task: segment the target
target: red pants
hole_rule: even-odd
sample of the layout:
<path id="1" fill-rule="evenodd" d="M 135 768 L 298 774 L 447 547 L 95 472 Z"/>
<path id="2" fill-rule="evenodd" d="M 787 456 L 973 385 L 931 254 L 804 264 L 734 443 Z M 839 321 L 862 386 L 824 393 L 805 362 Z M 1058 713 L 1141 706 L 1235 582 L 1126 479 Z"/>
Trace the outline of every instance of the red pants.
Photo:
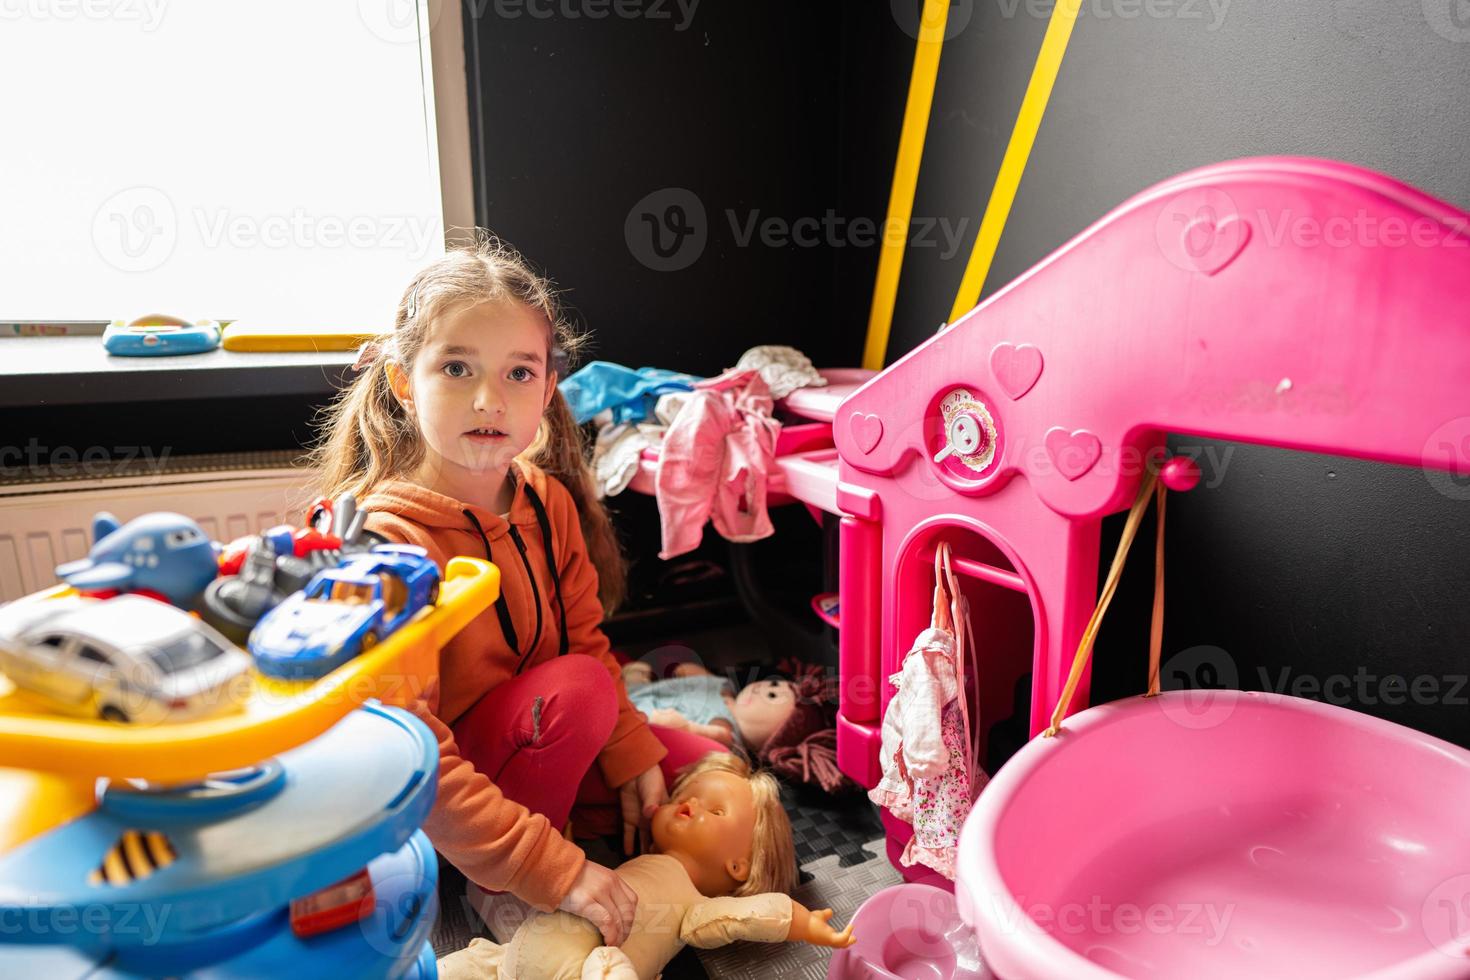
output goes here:
<path id="1" fill-rule="evenodd" d="M 617 722 L 617 685 L 602 662 L 586 655 L 570 654 L 543 663 L 507 681 L 487 693 L 452 726 L 461 755 L 492 780 L 507 797 L 546 817 L 555 828 L 562 829 L 577 804 L 575 828 L 579 835 L 613 833 L 621 827 L 615 788 L 608 786 L 595 762 Z M 712 751 L 723 752 L 727 747 L 703 736 L 659 726 L 649 726 L 669 751 L 660 764 L 667 784 L 672 787 L 677 770 Z"/>

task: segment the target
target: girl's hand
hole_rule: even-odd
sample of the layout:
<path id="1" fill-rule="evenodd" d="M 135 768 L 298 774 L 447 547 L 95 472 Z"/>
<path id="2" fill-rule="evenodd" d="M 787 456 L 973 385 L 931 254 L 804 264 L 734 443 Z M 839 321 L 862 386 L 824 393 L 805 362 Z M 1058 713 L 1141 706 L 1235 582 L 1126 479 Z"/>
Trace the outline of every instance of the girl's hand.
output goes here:
<path id="1" fill-rule="evenodd" d="M 852 935 L 852 923 L 848 924 L 846 928 L 839 932 L 833 929 L 830 922 L 833 913 L 832 909 L 809 910 L 792 899 L 792 918 L 786 941 L 802 941 L 816 945 L 838 948 L 850 947 L 855 941 Z"/>
<path id="2" fill-rule="evenodd" d="M 651 819 L 654 811 L 668 800 L 668 793 L 660 766 L 655 764 L 643 773 L 619 787 L 619 799 L 624 827 L 624 854 L 631 857 L 635 854 L 634 847 L 636 838 L 643 853 L 647 853 L 651 842 L 650 835 Z"/>
<path id="3" fill-rule="evenodd" d="M 638 898 L 635 892 L 614 872 L 606 867 L 588 860 L 574 881 L 571 890 L 557 907 L 586 919 L 599 929 L 607 946 L 619 946 L 628 938 L 637 908 Z"/>
<path id="4" fill-rule="evenodd" d="M 687 719 L 678 711 L 674 709 L 663 708 L 650 711 L 647 716 L 649 723 L 659 725 L 663 727 L 679 730 L 689 730 L 690 724 Z"/>

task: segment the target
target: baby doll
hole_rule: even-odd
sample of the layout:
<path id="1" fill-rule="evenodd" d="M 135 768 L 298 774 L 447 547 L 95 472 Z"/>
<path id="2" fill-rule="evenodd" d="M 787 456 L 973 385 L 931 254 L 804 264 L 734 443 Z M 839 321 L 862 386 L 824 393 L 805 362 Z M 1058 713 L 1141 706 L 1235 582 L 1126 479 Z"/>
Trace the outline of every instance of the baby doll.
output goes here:
<path id="1" fill-rule="evenodd" d="M 654 980 L 685 944 L 712 949 L 740 939 L 765 942 L 800 941 L 837 948 L 852 945 L 851 925 L 839 933 L 830 926 L 831 909 L 810 911 L 784 894 L 793 886 L 796 872 L 792 834 L 775 779 L 765 772 L 755 772 L 739 756 L 713 753 L 681 772 L 668 802 L 656 810 L 651 828 L 656 851 L 624 862 L 616 871 L 639 897 L 632 931 L 621 947 L 604 946 L 598 929 L 585 919 L 560 911 L 528 918 L 505 947 L 477 938 L 469 947 L 438 962 L 443 980 L 571 980 L 588 977 L 603 980 Z"/>

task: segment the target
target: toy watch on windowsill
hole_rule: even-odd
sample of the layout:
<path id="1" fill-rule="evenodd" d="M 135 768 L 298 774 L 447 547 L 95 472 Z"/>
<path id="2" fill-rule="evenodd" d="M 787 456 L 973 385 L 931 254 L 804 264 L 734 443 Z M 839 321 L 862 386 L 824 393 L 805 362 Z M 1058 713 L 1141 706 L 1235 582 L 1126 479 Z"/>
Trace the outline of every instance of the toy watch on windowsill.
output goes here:
<path id="1" fill-rule="evenodd" d="M 831 910 L 809 910 L 785 894 L 795 884 L 796 868 L 792 832 L 773 776 L 752 772 L 743 760 L 731 754 L 710 754 L 682 775 L 652 821 L 653 852 L 626 861 L 615 871 L 639 897 L 632 931 L 620 947 L 604 946 L 600 931 L 586 919 L 561 911 L 528 917 L 504 947 L 480 938 L 438 963 L 442 980 L 479 980 L 515 977 L 519 980 L 593 975 L 614 980 L 653 980 L 685 944 L 714 949 L 738 940 L 765 942 L 800 941 L 839 949 L 853 944 L 851 926 L 839 932 L 830 925 Z"/>

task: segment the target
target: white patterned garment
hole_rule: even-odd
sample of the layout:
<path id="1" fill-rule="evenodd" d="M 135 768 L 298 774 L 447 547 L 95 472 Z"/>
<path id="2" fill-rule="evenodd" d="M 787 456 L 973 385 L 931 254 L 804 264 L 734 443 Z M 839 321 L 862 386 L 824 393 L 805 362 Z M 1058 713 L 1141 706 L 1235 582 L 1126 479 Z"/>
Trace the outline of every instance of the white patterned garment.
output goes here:
<path id="1" fill-rule="evenodd" d="M 733 371 L 757 370 L 769 388 L 772 399 L 781 400 L 801 387 L 823 387 L 828 383 L 815 368 L 808 357 L 795 348 L 779 345 L 761 345 L 748 350 L 741 356 Z"/>
<path id="2" fill-rule="evenodd" d="M 941 713 L 942 706 L 955 697 L 954 638 L 948 630 L 931 628 L 921 633 L 903 660 L 901 670 L 888 678 L 897 691 L 885 710 L 881 731 L 880 760 L 883 775 L 879 784 L 868 793 L 873 802 L 888 809 L 898 818 L 912 822 L 913 785 L 916 778 L 939 776 L 948 766 L 948 747 L 942 738 Z"/>

